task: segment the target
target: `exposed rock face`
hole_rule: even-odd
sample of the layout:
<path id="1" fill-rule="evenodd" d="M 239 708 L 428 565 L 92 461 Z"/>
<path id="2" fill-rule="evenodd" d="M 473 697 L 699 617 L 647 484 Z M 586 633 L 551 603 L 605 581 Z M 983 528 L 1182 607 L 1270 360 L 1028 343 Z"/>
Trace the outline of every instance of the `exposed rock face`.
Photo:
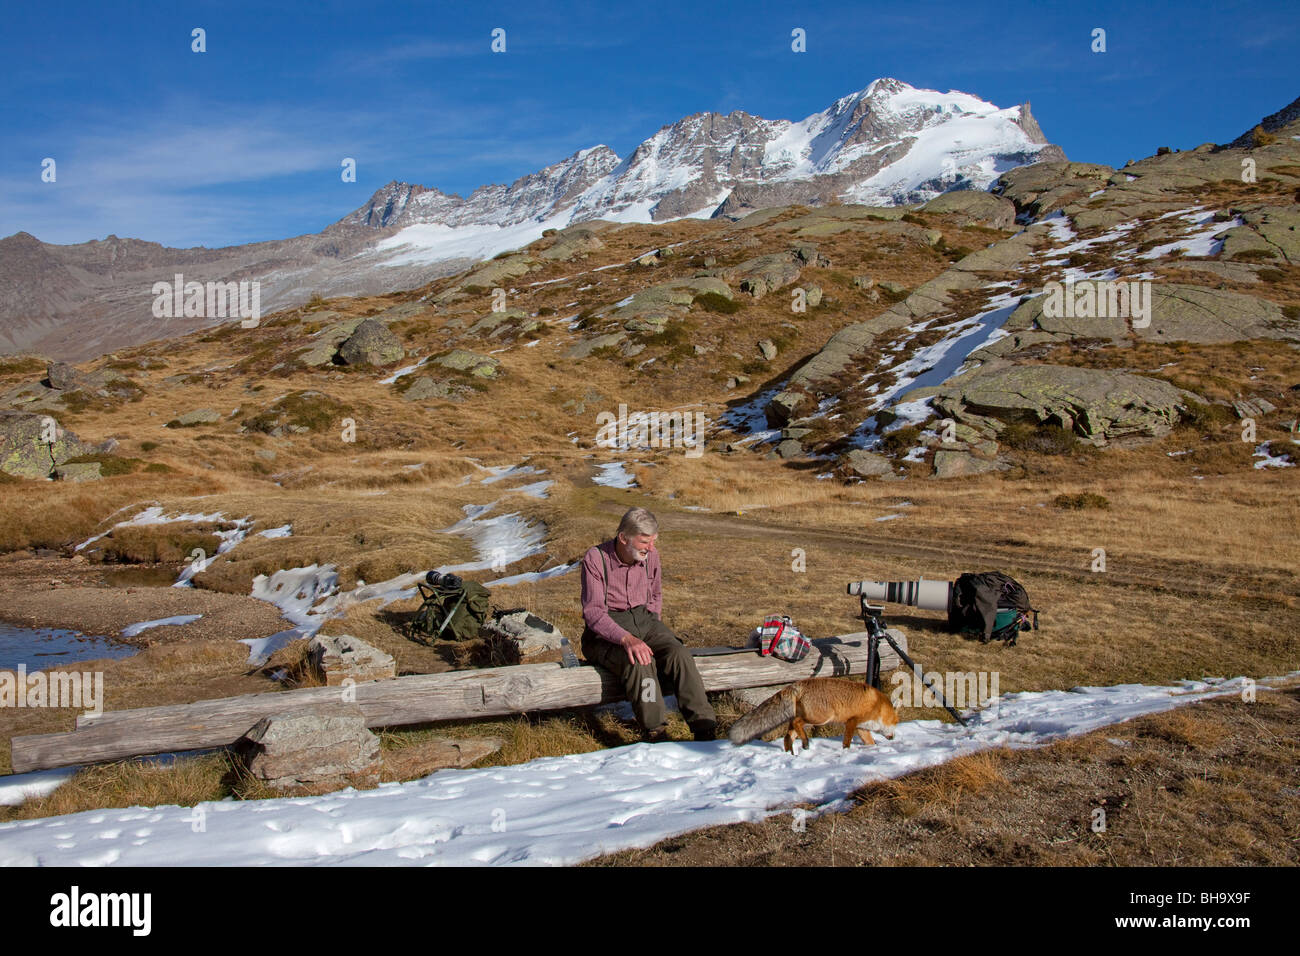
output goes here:
<path id="1" fill-rule="evenodd" d="M 1011 200 L 1020 214 L 1036 219 L 1105 187 L 1115 170 L 1111 167 L 1098 164 L 1067 162 L 1043 162 L 1017 168 L 1004 173 L 989 189 L 992 194 Z"/>
<path id="2" fill-rule="evenodd" d="M 963 450 L 939 449 L 934 454 L 934 478 L 945 478 L 962 477 L 999 470 L 1007 470 L 1008 466 L 993 459 L 986 459 Z"/>
<path id="3" fill-rule="evenodd" d="M 405 351 L 400 341 L 385 325 L 372 319 L 367 319 L 359 324 L 354 332 L 339 348 L 339 357 L 349 365 L 368 365 L 381 366 L 391 364 L 404 357 Z"/>
<path id="4" fill-rule="evenodd" d="M 348 680 L 359 682 L 391 678 L 396 676 L 396 665 L 393 657 L 351 635 L 316 635 L 308 645 L 308 655 L 312 665 L 324 678 L 327 686 L 338 686 Z"/>
<path id="5" fill-rule="evenodd" d="M 986 226 L 997 229 L 1008 229 L 1013 227 L 1016 214 L 1015 204 L 1009 199 L 996 196 L 986 192 L 971 190 L 959 190 L 943 194 L 927 203 L 923 208 L 927 212 L 959 215 L 967 222 Z"/>
<path id="6" fill-rule="evenodd" d="M 1293 124 L 1300 123 L 1300 98 L 1297 98 L 1284 108 L 1264 118 L 1259 125 L 1268 133 L 1275 133 Z M 1247 148 L 1254 144 L 1254 129 L 1252 126 L 1224 148 Z"/>
<path id="7" fill-rule="evenodd" d="M 521 655 L 526 656 L 548 650 L 559 649 L 565 636 L 552 624 L 525 611 L 519 611 L 513 613 L 491 618 L 484 623 L 481 630 L 501 636 L 512 638 L 519 641 Z"/>
<path id="8" fill-rule="evenodd" d="M 152 313 L 151 283 L 183 273 L 185 282 L 258 281 L 262 315 L 301 304 L 314 292 L 328 297 L 383 293 L 419 287 L 432 279 L 456 274 L 501 248 L 479 240 L 493 227 L 524 245 L 554 225 L 590 223 L 605 218 L 660 222 L 687 215 L 738 217 L 762 207 L 843 202 L 881 205 L 922 202 L 952 188 L 985 189 L 998 168 L 1064 157 L 1058 148 L 1047 144 L 1026 105 L 1002 109 L 966 93 L 917 90 L 895 79 L 882 78 L 797 121 L 765 119 L 742 112 L 693 114 L 663 127 L 625 159 L 599 144 L 509 183 L 483 185 L 466 198 L 403 182 L 389 182 L 351 213 L 318 234 L 214 249 L 180 249 L 115 237 L 66 247 L 42 243 L 24 232 L 0 241 L 0 348 L 80 360 L 116 347 L 188 332 L 231 320 L 229 314 L 158 317 Z M 500 288 L 539 265 L 523 256 L 485 263 L 463 281 L 467 287 Z M 564 235 L 538 258 L 563 260 L 583 255 L 602 240 Z M 436 246 L 426 226 L 479 232 L 476 242 Z M 449 302 L 467 293 L 452 289 L 442 293 Z"/>
<path id="9" fill-rule="evenodd" d="M 288 712 L 262 718 L 235 746 L 251 774 L 271 788 L 290 795 L 323 793 L 349 786 L 368 788 L 378 785 L 382 769 L 379 738 L 367 729 L 364 715 L 356 705 L 338 704 Z"/>
<path id="10" fill-rule="evenodd" d="M 1113 315 L 1086 317 L 1045 314 L 1046 298 L 1041 295 L 1025 300 L 1008 318 L 1004 326 L 1008 332 L 1026 332 L 1030 337 L 1022 339 L 1022 347 L 1050 340 L 1077 338 L 1105 339 L 1117 343 L 1126 341 L 1130 334 L 1151 341 L 1183 341 L 1195 343 L 1221 343 L 1260 338 L 1300 339 L 1300 325 L 1286 319 L 1280 307 L 1270 300 L 1225 290 L 1163 282 L 1150 282 L 1150 324 L 1134 327 L 1132 319 Z"/>
<path id="11" fill-rule="evenodd" d="M 985 434 L 1012 422 L 1053 423 L 1072 431 L 1091 444 L 1103 445 L 1113 439 L 1129 436 L 1163 437 L 1177 423 L 1180 412 L 1194 396 L 1160 380 L 1118 371 L 1063 366 L 1033 365 L 978 371 L 942 389 L 931 401 L 934 409 Z"/>
<path id="12" fill-rule="evenodd" d="M 21 411 L 6 411 L 0 411 L 0 471 L 19 477 L 36 479 L 48 477 L 56 466 L 61 465 L 69 459 L 102 451 L 105 447 L 85 443 L 73 433 L 54 424 L 52 445 L 42 439 L 48 437 L 47 423 L 55 423 L 52 417 Z"/>

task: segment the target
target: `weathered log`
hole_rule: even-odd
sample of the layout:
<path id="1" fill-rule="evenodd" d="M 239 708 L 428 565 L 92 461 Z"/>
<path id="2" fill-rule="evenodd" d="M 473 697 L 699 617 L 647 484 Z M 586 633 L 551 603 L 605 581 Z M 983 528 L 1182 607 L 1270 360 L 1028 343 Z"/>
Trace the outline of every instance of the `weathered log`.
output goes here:
<path id="1" fill-rule="evenodd" d="M 557 662 L 417 675 L 361 683 L 346 687 L 321 687 L 200 701 L 188 704 L 105 712 L 97 718 L 79 717 L 72 732 L 13 737 L 11 761 L 14 773 L 119 759 L 126 757 L 230 746 L 266 715 L 315 705 L 354 699 L 370 728 L 499 716 L 507 714 L 591 706 L 623 699 L 622 688 L 610 673 L 593 665 L 567 669 Z M 814 641 L 812 650 L 801 662 L 789 663 L 755 653 L 695 658 L 707 691 L 786 683 L 812 676 L 840 676 L 864 672 L 868 653 L 865 631 Z M 901 665 L 895 652 L 883 641 L 880 646 L 882 674 Z M 906 649 L 905 636 L 892 628 L 890 634 Z"/>

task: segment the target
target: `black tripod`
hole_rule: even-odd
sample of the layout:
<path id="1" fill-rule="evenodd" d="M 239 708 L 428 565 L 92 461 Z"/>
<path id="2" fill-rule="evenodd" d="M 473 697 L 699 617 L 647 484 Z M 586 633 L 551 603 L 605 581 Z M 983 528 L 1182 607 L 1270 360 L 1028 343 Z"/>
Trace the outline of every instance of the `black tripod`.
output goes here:
<path id="1" fill-rule="evenodd" d="M 899 646 L 886 629 L 883 619 L 883 605 L 872 605 L 865 596 L 861 597 L 862 617 L 868 632 L 868 655 L 866 675 L 868 687 L 877 687 L 879 680 L 880 663 L 879 656 L 879 642 L 881 638 L 888 642 L 901 659 L 940 700 L 943 706 L 962 726 L 966 726 L 966 721 L 947 701 L 941 689 L 934 686 L 925 678 L 920 668 Z"/>

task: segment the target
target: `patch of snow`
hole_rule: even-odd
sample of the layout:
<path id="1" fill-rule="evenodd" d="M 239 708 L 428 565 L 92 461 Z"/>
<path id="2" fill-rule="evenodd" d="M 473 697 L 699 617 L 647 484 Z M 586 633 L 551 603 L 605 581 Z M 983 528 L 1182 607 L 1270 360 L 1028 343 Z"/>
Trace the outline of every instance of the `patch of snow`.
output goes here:
<path id="1" fill-rule="evenodd" d="M 193 614 L 189 615 L 180 615 L 136 623 L 128 626 L 122 630 L 121 636 L 127 638 L 135 637 L 145 630 L 161 626 L 182 625 L 188 624 L 201 618 L 203 614 Z"/>
<path id="2" fill-rule="evenodd" d="M 400 369 L 390 376 L 379 381 L 379 384 L 386 385 L 393 384 L 399 379 L 412 373 L 422 367 L 430 360 L 431 356 L 426 356 L 418 362 L 414 364 Z"/>
<path id="3" fill-rule="evenodd" d="M 279 527 L 258 532 L 259 536 L 271 539 L 292 537 L 292 524 L 286 524 Z"/>
<path id="4" fill-rule="evenodd" d="M 608 487 L 623 489 L 628 489 L 636 487 L 636 481 L 634 476 L 627 473 L 625 467 L 626 462 L 601 463 L 596 466 L 602 473 L 592 478 L 593 483 Z"/>
<path id="5" fill-rule="evenodd" d="M 1265 442 L 1255 448 L 1253 456 L 1262 460 L 1254 463 L 1254 469 L 1262 469 L 1268 467 L 1294 467 L 1295 463 L 1285 454 L 1274 455 L 1270 448 L 1270 442 Z"/>
<path id="6" fill-rule="evenodd" d="M 806 751 L 787 755 L 778 741 L 733 746 L 728 741 L 643 743 L 492 768 L 438 771 L 423 779 L 360 791 L 350 789 L 318 797 L 204 802 L 205 832 L 195 833 L 190 806 L 112 808 L 0 825 L 0 865 L 166 865 L 181 859 L 193 866 L 268 865 L 567 865 L 623 849 L 648 847 L 662 840 L 707 826 L 756 821 L 811 803 L 822 813 L 850 809 L 850 795 L 864 785 L 995 747 L 1030 749 L 1207 698 L 1242 694 L 1246 679 L 1184 681 L 1174 686 L 1124 685 L 1010 694 L 970 716 L 966 726 L 929 719 L 900 723 L 893 739 L 843 750 L 837 739 L 814 738 Z M 507 827 L 494 826 L 500 807 L 508 807 Z M 1280 679 L 1263 679 L 1256 685 L 1266 688 Z"/>

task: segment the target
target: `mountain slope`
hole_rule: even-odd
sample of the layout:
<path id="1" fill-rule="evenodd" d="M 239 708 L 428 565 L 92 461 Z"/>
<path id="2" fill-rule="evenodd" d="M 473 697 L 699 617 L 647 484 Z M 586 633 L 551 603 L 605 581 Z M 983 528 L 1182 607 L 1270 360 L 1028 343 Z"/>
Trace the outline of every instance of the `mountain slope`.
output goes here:
<path id="1" fill-rule="evenodd" d="M 950 190 L 987 188 L 1003 171 L 1029 162 L 1064 159 L 1059 148 L 1047 143 L 1027 105 L 1003 109 L 964 93 L 920 90 L 894 79 L 881 79 L 800 121 L 768 120 L 743 112 L 694 114 L 662 128 L 624 159 L 600 144 L 508 184 L 484 185 L 465 198 L 420 185 L 391 181 L 351 213 L 318 234 L 219 249 L 171 249 L 138 240 L 116 238 L 66 246 L 47 245 L 21 233 L 0 243 L 0 305 L 0 352 L 33 351 L 77 361 L 123 346 L 215 325 L 213 317 L 157 318 L 151 314 L 153 284 L 183 274 L 186 282 L 259 280 L 263 313 L 307 302 L 313 296 L 380 294 L 415 287 L 541 237 L 544 230 L 598 219 L 645 223 L 714 216 L 735 219 L 763 206 L 844 202 L 889 205 L 920 202 Z"/>

